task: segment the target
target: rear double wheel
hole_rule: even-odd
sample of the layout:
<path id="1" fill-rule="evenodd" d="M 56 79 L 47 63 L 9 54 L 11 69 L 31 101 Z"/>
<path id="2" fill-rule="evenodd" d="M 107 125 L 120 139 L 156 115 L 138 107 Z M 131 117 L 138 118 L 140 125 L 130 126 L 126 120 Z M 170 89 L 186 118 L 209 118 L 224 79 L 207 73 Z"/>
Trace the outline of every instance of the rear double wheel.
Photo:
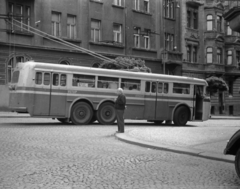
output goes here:
<path id="1" fill-rule="evenodd" d="M 79 102 L 75 104 L 74 104 L 71 111 L 71 118 L 72 122 L 76 125 L 84 125 L 89 124 L 92 119 L 93 115 L 93 110 L 92 108 L 88 103 L 84 102 Z"/>
<path id="2" fill-rule="evenodd" d="M 114 123 L 116 119 L 116 115 L 114 105 L 111 103 L 107 102 L 102 104 L 101 104 L 97 112 L 97 118 L 99 122 L 100 123 L 104 125 L 110 125 Z"/>
<path id="3" fill-rule="evenodd" d="M 177 108 L 174 114 L 174 119 L 173 117 L 174 124 L 178 126 L 182 126 L 186 125 L 186 124 L 189 119 L 190 114 L 188 108 L 184 106 L 181 106 Z"/>

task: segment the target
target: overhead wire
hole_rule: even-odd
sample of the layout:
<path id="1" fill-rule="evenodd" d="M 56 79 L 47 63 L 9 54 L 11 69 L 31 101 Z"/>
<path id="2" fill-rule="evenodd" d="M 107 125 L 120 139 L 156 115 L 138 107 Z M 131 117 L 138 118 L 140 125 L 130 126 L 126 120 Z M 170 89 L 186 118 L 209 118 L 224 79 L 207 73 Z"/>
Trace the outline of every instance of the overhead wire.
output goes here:
<path id="1" fill-rule="evenodd" d="M 69 47 L 74 48 L 72 49 L 77 50 L 90 55 L 101 60 L 108 62 L 115 62 L 115 60 L 109 58 L 94 52 L 78 46 L 64 40 L 55 36 L 49 34 L 45 32 L 43 32 L 35 28 L 28 25 L 13 18 L 11 18 L 12 22 L 9 21 L 9 19 L 5 19 L 8 23 L 15 26 L 20 27 L 20 28 L 37 35 L 47 39 L 55 42 L 66 46 Z M 19 26 L 18 24 L 22 25 L 24 27 Z"/>

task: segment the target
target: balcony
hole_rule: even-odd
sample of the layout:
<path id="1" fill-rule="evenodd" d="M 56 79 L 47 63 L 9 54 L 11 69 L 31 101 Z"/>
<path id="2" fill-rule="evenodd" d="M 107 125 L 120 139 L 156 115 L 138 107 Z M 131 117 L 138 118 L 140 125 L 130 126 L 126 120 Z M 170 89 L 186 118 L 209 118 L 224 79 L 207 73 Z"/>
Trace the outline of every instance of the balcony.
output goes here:
<path id="1" fill-rule="evenodd" d="M 182 65 L 182 53 L 174 51 L 168 51 L 166 50 L 162 52 L 162 57 L 166 64 L 178 64 Z"/>
<path id="2" fill-rule="evenodd" d="M 240 38 L 236 36 L 231 35 L 227 35 L 226 37 L 225 35 L 225 43 L 232 43 L 230 44 L 234 43 L 238 42 L 238 41 Z"/>
<path id="3" fill-rule="evenodd" d="M 210 73 L 208 72 L 221 73 L 221 74 L 225 73 L 225 65 L 221 64 L 205 64 L 205 72 L 206 72 Z"/>
<path id="4" fill-rule="evenodd" d="M 238 67 L 236 66 L 226 66 L 225 69 L 227 74 L 234 75 L 239 75 L 240 73 L 240 71 Z"/>

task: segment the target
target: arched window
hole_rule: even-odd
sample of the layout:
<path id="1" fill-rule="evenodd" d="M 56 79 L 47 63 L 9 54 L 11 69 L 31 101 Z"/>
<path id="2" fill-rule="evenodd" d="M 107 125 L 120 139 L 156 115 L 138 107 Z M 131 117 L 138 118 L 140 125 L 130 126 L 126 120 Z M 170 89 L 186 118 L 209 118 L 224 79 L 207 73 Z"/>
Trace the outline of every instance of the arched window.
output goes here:
<path id="1" fill-rule="evenodd" d="M 222 16 L 219 16 L 218 14 L 217 19 L 217 30 L 218 32 L 222 32 Z"/>
<path id="2" fill-rule="evenodd" d="M 8 82 L 11 82 L 12 75 L 14 68 L 15 68 L 17 63 L 21 62 L 25 62 L 29 60 L 30 60 L 30 58 L 23 55 L 16 55 L 9 59 L 8 64 L 8 74 L 7 72 L 8 76 Z"/>
<path id="3" fill-rule="evenodd" d="M 222 64 L 222 50 L 223 49 L 219 48 L 217 50 L 217 62 L 218 64 Z"/>
<path id="4" fill-rule="evenodd" d="M 207 15 L 207 31 L 209 31 L 213 30 L 213 16 L 211 15 Z"/>
<path id="5" fill-rule="evenodd" d="M 213 48 L 212 47 L 208 47 L 206 50 L 206 52 L 207 58 L 206 56 L 207 60 L 207 63 L 213 63 Z"/>
<path id="6" fill-rule="evenodd" d="M 227 22 L 227 35 L 232 35 L 232 29 L 230 27 L 229 22 Z"/>
<path id="7" fill-rule="evenodd" d="M 232 65 L 232 52 L 233 51 L 229 50 L 227 52 L 227 65 Z"/>

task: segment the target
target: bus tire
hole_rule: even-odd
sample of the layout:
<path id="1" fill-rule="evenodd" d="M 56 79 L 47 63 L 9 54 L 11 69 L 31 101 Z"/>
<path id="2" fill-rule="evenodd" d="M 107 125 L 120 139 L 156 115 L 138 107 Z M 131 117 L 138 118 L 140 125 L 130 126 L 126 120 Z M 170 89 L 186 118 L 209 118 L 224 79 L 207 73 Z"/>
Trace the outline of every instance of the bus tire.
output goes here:
<path id="1" fill-rule="evenodd" d="M 104 103 L 101 105 L 100 106 L 97 112 L 97 118 L 99 122 L 100 123 L 104 125 L 110 125 L 114 123 L 116 119 L 116 115 L 114 105 L 112 103 L 106 102 L 108 103 Z"/>
<path id="2" fill-rule="evenodd" d="M 71 112 L 71 118 L 72 122 L 76 125 L 85 125 L 89 123 L 92 119 L 93 115 L 93 112 L 92 108 L 88 103 L 84 102 L 79 102 L 75 104 L 74 104 L 72 109 Z"/>
<path id="3" fill-rule="evenodd" d="M 189 109 L 188 111 L 187 107 L 181 106 L 179 107 L 178 107 L 174 114 L 174 116 L 173 120 L 174 124 L 178 126 L 182 126 L 186 125 L 186 124 L 189 119 Z"/>

